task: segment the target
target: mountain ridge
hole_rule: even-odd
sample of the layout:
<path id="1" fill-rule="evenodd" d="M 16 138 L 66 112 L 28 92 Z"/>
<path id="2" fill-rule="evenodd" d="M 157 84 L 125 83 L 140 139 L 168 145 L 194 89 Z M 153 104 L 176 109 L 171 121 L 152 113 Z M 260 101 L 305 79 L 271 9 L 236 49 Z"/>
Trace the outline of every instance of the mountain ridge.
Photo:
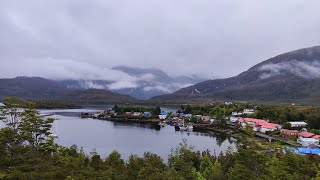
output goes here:
<path id="1" fill-rule="evenodd" d="M 100 103 L 109 104 L 118 103 L 133 102 L 137 100 L 127 95 L 122 95 L 108 90 L 94 89 L 79 90 L 69 89 L 62 85 L 60 82 L 39 77 L 30 77 L 20 76 L 22 77 L 0 79 L 0 100 L 6 97 L 13 96 L 24 99 L 36 101 L 41 100 L 57 100 L 77 103 L 82 104 L 93 104 Z"/>
<path id="2" fill-rule="evenodd" d="M 208 80 L 179 90 L 169 95 L 158 96 L 151 99 L 156 100 L 180 100 L 184 99 L 195 100 L 224 100 L 247 101 L 263 101 L 286 102 L 307 102 L 314 97 L 318 99 L 319 95 L 315 91 L 320 92 L 320 88 L 318 88 L 320 81 L 320 46 L 314 46 L 316 47 L 305 48 L 282 54 L 266 60 L 252 67 L 236 76 L 224 79 Z"/>
<path id="3" fill-rule="evenodd" d="M 124 73 L 130 77 L 135 81 L 129 82 L 129 84 L 134 85 L 134 87 L 127 87 L 115 88 L 111 85 L 119 83 L 117 81 L 97 80 L 62 80 L 61 84 L 72 89 L 83 89 L 93 88 L 102 89 L 106 89 L 122 94 L 129 95 L 138 99 L 145 100 L 155 96 L 174 92 L 179 89 L 205 80 L 196 76 L 186 76 L 172 77 L 163 71 L 159 69 L 153 68 L 145 68 L 122 66 L 116 66 L 111 69 Z"/>

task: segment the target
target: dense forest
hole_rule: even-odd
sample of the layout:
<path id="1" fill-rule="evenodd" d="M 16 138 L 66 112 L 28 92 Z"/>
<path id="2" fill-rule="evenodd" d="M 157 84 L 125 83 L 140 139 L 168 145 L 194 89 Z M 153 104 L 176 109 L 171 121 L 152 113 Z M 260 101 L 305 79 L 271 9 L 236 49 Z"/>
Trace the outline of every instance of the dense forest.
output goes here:
<path id="1" fill-rule="evenodd" d="M 81 106 L 73 103 L 64 102 L 62 101 L 46 100 L 42 100 L 34 102 L 35 104 L 35 108 L 40 109 L 71 109 L 82 108 Z"/>
<path id="2" fill-rule="evenodd" d="M 170 179 L 174 180 L 193 179 L 232 179 L 236 180 L 251 179 L 320 179 L 320 173 L 319 168 L 320 158 L 317 156 L 302 156 L 294 154 L 289 151 L 284 151 L 280 150 L 269 153 L 261 150 L 258 145 L 252 143 L 246 142 L 246 135 L 239 139 L 239 144 L 237 152 L 228 151 L 224 154 L 217 155 L 209 151 L 203 152 L 197 152 L 184 141 L 169 155 L 167 163 L 157 155 L 151 152 L 147 152 L 141 157 L 133 155 L 126 160 L 122 159 L 120 154 L 116 151 L 112 152 L 108 157 L 104 158 L 95 152 L 86 155 L 83 150 L 75 146 L 69 147 L 63 147 L 54 143 L 54 139 L 50 137 L 50 129 L 54 119 L 41 119 L 33 103 L 25 102 L 15 98 L 6 98 L 5 105 L 1 110 L 2 121 L 6 124 L 4 128 L 0 129 L 0 179 L 117 179 L 154 179 L 163 180 Z"/>

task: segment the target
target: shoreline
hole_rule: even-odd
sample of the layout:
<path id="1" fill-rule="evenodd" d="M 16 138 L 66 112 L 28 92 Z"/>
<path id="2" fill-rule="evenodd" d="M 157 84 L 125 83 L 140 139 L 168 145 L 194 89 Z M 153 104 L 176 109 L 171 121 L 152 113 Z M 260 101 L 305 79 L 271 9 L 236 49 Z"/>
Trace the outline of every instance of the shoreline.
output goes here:
<path id="1" fill-rule="evenodd" d="M 148 123 L 158 123 L 161 121 L 157 119 L 136 119 L 120 118 L 97 118 L 95 119 L 108 121 L 119 122 L 126 122 L 139 123 L 143 124 Z"/>

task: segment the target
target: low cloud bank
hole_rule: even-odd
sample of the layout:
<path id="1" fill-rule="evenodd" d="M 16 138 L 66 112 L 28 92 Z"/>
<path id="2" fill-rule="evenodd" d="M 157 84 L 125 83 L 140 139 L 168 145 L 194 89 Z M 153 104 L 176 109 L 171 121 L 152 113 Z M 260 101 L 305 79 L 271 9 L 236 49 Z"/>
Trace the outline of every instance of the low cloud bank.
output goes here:
<path id="1" fill-rule="evenodd" d="M 273 63 L 264 65 L 259 70 L 263 72 L 259 78 L 264 79 L 279 75 L 286 73 L 290 73 L 303 78 L 310 79 L 315 79 L 320 78 L 320 60 L 316 60 L 309 62 L 303 61 L 291 60 L 293 61 L 274 64 Z"/>

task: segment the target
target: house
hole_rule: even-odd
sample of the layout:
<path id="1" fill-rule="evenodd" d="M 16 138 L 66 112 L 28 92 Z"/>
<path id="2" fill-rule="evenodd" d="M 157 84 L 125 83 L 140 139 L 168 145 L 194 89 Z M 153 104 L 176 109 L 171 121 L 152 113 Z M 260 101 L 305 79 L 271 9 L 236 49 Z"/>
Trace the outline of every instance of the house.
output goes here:
<path id="1" fill-rule="evenodd" d="M 303 131 L 298 134 L 299 138 L 310 138 L 314 136 L 316 134 L 310 133 L 312 132 Z"/>
<path id="2" fill-rule="evenodd" d="M 314 145 L 319 145 L 319 141 L 318 139 L 310 138 L 301 138 L 301 137 L 297 139 L 297 143 L 301 144 L 301 146 L 305 147 L 316 146 Z"/>
<path id="3" fill-rule="evenodd" d="M 210 121 L 211 119 L 211 117 L 209 116 L 202 116 L 201 119 L 203 121 Z"/>
<path id="4" fill-rule="evenodd" d="M 252 126 L 254 131 L 258 131 L 262 133 L 270 132 L 271 131 L 279 130 L 283 127 L 282 126 L 278 124 L 270 123 L 264 120 L 251 118 L 244 118 L 237 121 L 242 127 L 246 127 L 248 125 Z"/>
<path id="5" fill-rule="evenodd" d="M 271 131 L 275 131 L 281 129 L 281 125 L 272 123 L 264 123 L 266 124 L 261 124 L 259 131 L 263 133 L 269 132 Z"/>
<path id="6" fill-rule="evenodd" d="M 143 114 L 140 112 L 134 112 L 132 115 L 132 116 L 137 117 L 141 116 Z"/>
<path id="7" fill-rule="evenodd" d="M 232 112 L 232 116 L 236 116 L 243 115 L 243 113 L 239 112 Z"/>
<path id="8" fill-rule="evenodd" d="M 303 122 L 288 122 L 291 126 L 292 127 L 303 127 L 307 126 L 307 123 Z"/>
<path id="9" fill-rule="evenodd" d="M 6 104 L 0 103 L 0 107 L 4 107 L 5 105 Z"/>
<path id="10" fill-rule="evenodd" d="M 228 105 L 232 105 L 234 103 L 230 102 L 226 102 L 223 104 Z"/>
<path id="11" fill-rule="evenodd" d="M 231 124 L 232 123 L 235 123 L 240 119 L 242 118 L 231 116 L 230 119 Z"/>
<path id="12" fill-rule="evenodd" d="M 151 113 L 149 112 L 145 112 L 142 114 L 146 117 L 151 116 Z"/>
<path id="13" fill-rule="evenodd" d="M 255 110 L 253 109 L 244 109 L 243 112 L 243 114 L 254 114 Z"/>
<path id="14" fill-rule="evenodd" d="M 179 113 L 179 117 L 184 117 L 186 115 L 183 113 Z"/>
<path id="15" fill-rule="evenodd" d="M 293 138 L 298 136 L 299 132 L 300 131 L 295 130 L 281 129 L 280 132 L 280 136 L 284 138 Z"/>
<path id="16" fill-rule="evenodd" d="M 162 120 L 166 119 L 168 115 L 167 113 L 163 112 L 159 115 L 159 119 Z"/>
<path id="17" fill-rule="evenodd" d="M 316 135 L 312 137 L 312 138 L 320 140 L 320 135 Z"/>
<path id="18" fill-rule="evenodd" d="M 132 116 L 132 112 L 125 112 L 125 116 Z"/>

